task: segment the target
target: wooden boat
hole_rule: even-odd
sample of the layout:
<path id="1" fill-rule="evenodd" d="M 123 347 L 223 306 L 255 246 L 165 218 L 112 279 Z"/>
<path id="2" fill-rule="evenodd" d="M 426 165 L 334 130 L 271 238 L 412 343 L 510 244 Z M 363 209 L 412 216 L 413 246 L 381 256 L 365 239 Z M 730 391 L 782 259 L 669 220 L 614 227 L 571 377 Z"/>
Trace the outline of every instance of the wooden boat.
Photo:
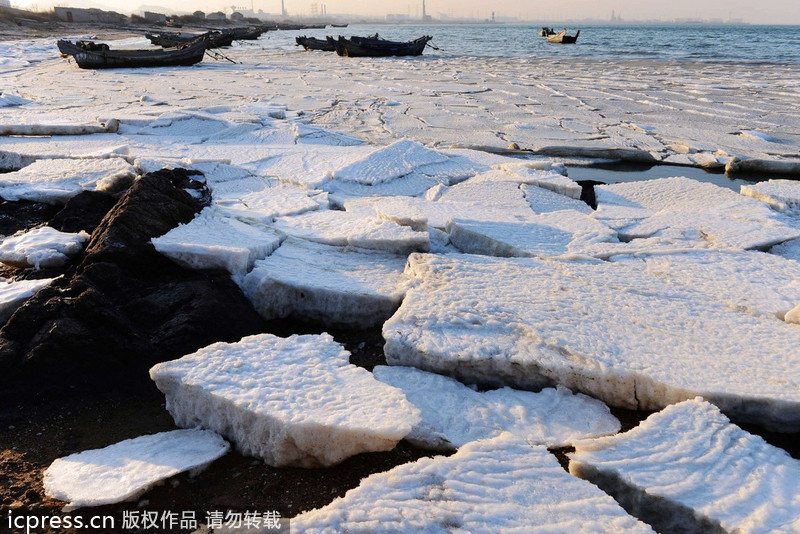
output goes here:
<path id="1" fill-rule="evenodd" d="M 333 43 L 336 51 L 339 56 L 353 57 L 377 57 L 400 56 L 416 56 L 421 55 L 426 45 L 433 38 L 430 36 L 425 36 L 406 42 L 389 41 L 375 37 L 358 37 L 354 36 L 349 39 L 339 36 L 337 40 L 329 36 L 328 41 Z"/>
<path id="2" fill-rule="evenodd" d="M 330 52 L 335 51 L 335 45 L 326 40 L 303 36 L 298 36 L 295 38 L 296 46 L 302 46 L 306 50 L 317 50 Z"/>
<path id="3" fill-rule="evenodd" d="M 334 28 L 345 28 L 349 25 L 347 23 L 343 24 L 337 24 L 331 23 L 330 26 Z"/>
<path id="4" fill-rule="evenodd" d="M 267 31 L 267 29 L 260 27 L 256 28 L 250 27 L 244 27 L 240 28 L 234 28 L 230 30 L 233 34 L 233 40 L 257 40 L 261 35 Z"/>
<path id="5" fill-rule="evenodd" d="M 57 44 L 62 54 L 73 56 L 80 68 L 89 69 L 114 68 L 154 67 L 167 66 L 183 66 L 196 64 L 202 60 L 207 47 L 207 42 L 204 38 L 193 41 L 177 47 L 158 50 L 110 50 L 107 45 L 80 41 L 76 43 L 60 39 Z"/>
<path id="6" fill-rule="evenodd" d="M 227 30 L 221 31 L 210 31 L 200 34 L 165 32 L 153 34 L 149 33 L 145 33 L 145 37 L 154 45 L 161 46 L 165 48 L 179 46 L 200 38 L 206 38 L 208 43 L 207 48 L 217 48 L 231 45 L 234 39 L 234 33 Z"/>
<path id="7" fill-rule="evenodd" d="M 540 31 L 539 32 L 539 36 L 544 37 L 550 36 L 551 35 L 555 35 L 556 33 L 552 28 L 548 27 L 542 27 Z"/>
<path id="8" fill-rule="evenodd" d="M 577 30 L 576 34 L 571 36 L 566 34 L 566 28 L 560 32 L 556 34 L 552 35 L 548 35 L 546 38 L 548 42 L 562 44 L 572 44 L 576 42 L 580 33 L 580 30 Z"/>

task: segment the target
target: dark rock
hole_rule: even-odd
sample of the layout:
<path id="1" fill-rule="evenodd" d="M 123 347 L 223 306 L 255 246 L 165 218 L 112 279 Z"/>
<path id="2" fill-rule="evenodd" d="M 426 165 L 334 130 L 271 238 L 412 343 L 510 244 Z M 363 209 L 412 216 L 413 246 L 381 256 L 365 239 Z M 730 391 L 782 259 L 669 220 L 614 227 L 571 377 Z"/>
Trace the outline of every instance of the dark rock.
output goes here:
<path id="1" fill-rule="evenodd" d="M 216 341 L 235 341 L 244 336 L 264 331 L 264 323 L 226 272 L 185 270 L 156 252 L 150 241 L 180 224 L 189 222 L 207 203 L 209 196 L 202 182 L 194 181 L 185 170 L 153 172 L 141 178 L 123 195 L 97 226 L 78 265 L 64 277 L 40 292 L 21 306 L 0 331 L 0 375 L 7 376 L 0 383 L 17 389 L 58 390 L 58 386 L 94 384 L 113 387 L 121 381 L 147 379 L 147 370 L 155 363 L 180 357 Z M 65 215 L 59 224 L 69 224 L 75 217 Z M 194 189 L 201 194 L 190 195 L 183 189 Z M 86 210 L 100 213 L 103 207 L 93 207 Z"/>
<path id="2" fill-rule="evenodd" d="M 0 236 L 8 236 L 20 231 L 40 226 L 48 221 L 59 211 L 59 207 L 41 203 L 25 201 L 8 201 L 0 199 Z"/>
<path id="3" fill-rule="evenodd" d="M 73 233 L 84 231 L 91 234 L 110 210 L 114 207 L 118 200 L 115 196 L 105 193 L 86 191 L 70 199 L 66 204 L 49 222 L 50 226 L 62 232 Z"/>

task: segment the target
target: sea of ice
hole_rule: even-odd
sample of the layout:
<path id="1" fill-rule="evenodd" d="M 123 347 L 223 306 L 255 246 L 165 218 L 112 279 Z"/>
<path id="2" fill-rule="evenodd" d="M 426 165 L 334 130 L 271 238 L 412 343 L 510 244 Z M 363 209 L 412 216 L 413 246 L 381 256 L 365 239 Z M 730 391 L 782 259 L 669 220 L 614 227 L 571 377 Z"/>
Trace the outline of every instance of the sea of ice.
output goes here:
<path id="1" fill-rule="evenodd" d="M 152 240 L 155 249 L 188 269 L 226 269 L 265 319 L 292 318 L 324 325 L 383 329 L 387 364 L 370 372 L 349 363 L 349 353 L 328 334 L 281 338 L 265 334 L 213 345 L 150 370 L 177 425 L 194 433 L 142 438 L 59 460 L 44 474 L 47 493 L 76 507 L 108 503 L 108 489 L 134 473 L 145 474 L 112 499 L 130 499 L 163 478 L 210 462 L 230 445 L 273 466 L 329 466 L 360 452 L 388 450 L 404 437 L 419 447 L 458 452 L 421 460 L 368 478 L 341 499 L 298 517 L 291 527 L 310 532 L 321 530 L 513 530 L 536 524 L 554 531 L 650 531 L 651 525 L 747 532 L 794 531 L 800 521 L 798 461 L 735 425 L 752 422 L 784 434 L 800 432 L 800 182 L 776 177 L 735 191 L 681 177 L 681 166 L 792 170 L 800 160 L 800 78 L 779 65 L 747 66 L 568 59 L 556 65 L 530 58 L 425 57 L 410 59 L 351 59 L 316 53 L 271 50 L 256 42 L 226 51 L 237 64 L 209 60 L 190 68 L 84 71 L 58 55 L 52 40 L 0 43 L 2 50 L 25 49 L 25 59 L 0 59 L 0 169 L 0 198 L 61 204 L 81 191 L 121 192 L 139 175 L 166 167 L 199 170 L 211 191 L 212 203 L 192 221 Z M 589 208 L 563 165 L 612 159 L 676 164 L 674 178 L 597 186 L 597 209 Z M 35 268 L 62 264 L 81 249 L 88 236 L 37 229 L 0 239 L 0 262 Z M 0 284 L 0 315 L 5 318 L 49 280 Z M 661 411 L 624 435 L 608 406 Z M 568 474 L 546 448 L 575 445 Z M 118 46 L 145 46 L 144 38 L 130 38 Z M 178 451 L 181 462 L 163 459 L 167 450 Z M 109 468 L 87 474 L 83 462 Z M 658 500 L 658 515 L 641 495 Z"/>

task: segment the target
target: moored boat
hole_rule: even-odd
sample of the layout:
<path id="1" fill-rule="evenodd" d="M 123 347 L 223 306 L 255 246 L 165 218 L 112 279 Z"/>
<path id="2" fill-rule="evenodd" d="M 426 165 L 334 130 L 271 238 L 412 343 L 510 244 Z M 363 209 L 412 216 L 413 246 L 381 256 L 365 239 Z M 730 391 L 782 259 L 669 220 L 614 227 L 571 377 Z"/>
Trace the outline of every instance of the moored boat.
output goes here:
<path id="1" fill-rule="evenodd" d="M 547 41 L 552 43 L 563 44 L 572 44 L 576 42 L 580 33 L 578 29 L 574 35 L 567 35 L 567 30 L 565 29 L 560 32 L 555 34 L 546 36 Z"/>
<path id="2" fill-rule="evenodd" d="M 61 53 L 73 57 L 80 68 L 89 69 L 116 68 L 154 67 L 167 66 L 186 66 L 195 64 L 202 61 L 207 47 L 207 41 L 201 38 L 177 47 L 163 49 L 127 50 L 111 50 L 108 45 L 82 41 L 75 43 L 60 39 L 57 44 Z"/>
<path id="3" fill-rule="evenodd" d="M 374 37 L 358 37 L 354 36 L 349 39 L 339 36 L 337 40 L 329 36 L 328 41 L 333 44 L 338 55 L 349 57 L 376 57 L 399 56 L 416 56 L 421 55 L 425 47 L 432 38 L 431 36 L 425 36 L 406 42 L 390 41 Z"/>
<path id="4" fill-rule="evenodd" d="M 207 48 L 217 48 L 231 45 L 236 35 L 232 31 L 226 30 L 221 31 L 210 31 L 200 34 L 168 32 L 154 33 L 146 33 L 145 36 L 153 44 L 157 46 L 161 46 L 165 48 L 179 46 L 200 38 L 206 38 L 207 42 Z"/>
<path id="5" fill-rule="evenodd" d="M 297 46 L 302 46 L 306 50 L 313 50 L 328 51 L 330 52 L 335 51 L 335 45 L 328 40 L 318 39 L 313 37 L 301 36 L 297 36 L 295 39 Z"/>

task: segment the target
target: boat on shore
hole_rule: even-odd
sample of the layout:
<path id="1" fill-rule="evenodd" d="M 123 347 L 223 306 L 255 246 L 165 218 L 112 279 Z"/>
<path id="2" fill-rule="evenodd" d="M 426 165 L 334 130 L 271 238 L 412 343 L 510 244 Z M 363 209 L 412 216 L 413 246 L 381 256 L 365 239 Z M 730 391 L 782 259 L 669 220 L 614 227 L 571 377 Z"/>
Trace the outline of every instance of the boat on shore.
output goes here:
<path id="1" fill-rule="evenodd" d="M 210 31 L 199 34 L 169 32 L 153 33 L 145 33 L 145 37 L 153 44 L 165 48 L 174 47 L 182 45 L 200 38 L 205 38 L 207 42 L 207 48 L 216 48 L 230 46 L 235 38 L 234 32 L 227 30 L 221 31 Z"/>
<path id="2" fill-rule="evenodd" d="M 577 30 L 574 35 L 567 35 L 567 30 L 565 29 L 560 32 L 555 34 L 546 36 L 547 41 L 552 43 L 563 44 L 572 44 L 576 42 L 580 34 L 580 30 Z"/>
<path id="3" fill-rule="evenodd" d="M 195 64 L 202 61 L 208 44 L 206 40 L 201 38 L 177 47 L 161 49 L 129 50 L 112 50 L 105 44 L 97 44 L 90 41 L 79 41 L 75 43 L 65 40 L 59 40 L 57 46 L 62 54 L 74 57 L 79 67 L 85 69 L 124 68 L 173 66 L 186 66 Z"/>
<path id="4" fill-rule="evenodd" d="M 328 41 L 333 44 L 338 55 L 348 57 L 377 57 L 400 56 L 416 56 L 421 55 L 432 36 L 423 36 L 408 42 L 389 41 L 379 38 L 377 36 L 361 37 L 354 36 L 348 39 L 342 36 L 337 39 L 328 36 Z"/>
<path id="5" fill-rule="evenodd" d="M 295 38 L 296 46 L 301 46 L 306 50 L 315 50 L 331 52 L 335 51 L 335 45 L 326 39 L 319 39 L 312 37 L 302 36 L 298 36 Z"/>

